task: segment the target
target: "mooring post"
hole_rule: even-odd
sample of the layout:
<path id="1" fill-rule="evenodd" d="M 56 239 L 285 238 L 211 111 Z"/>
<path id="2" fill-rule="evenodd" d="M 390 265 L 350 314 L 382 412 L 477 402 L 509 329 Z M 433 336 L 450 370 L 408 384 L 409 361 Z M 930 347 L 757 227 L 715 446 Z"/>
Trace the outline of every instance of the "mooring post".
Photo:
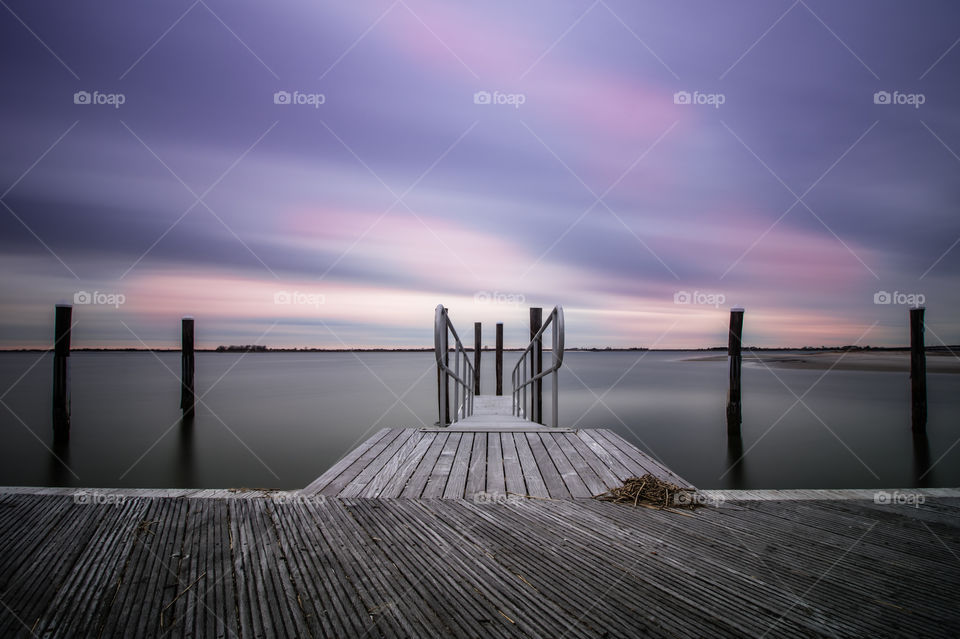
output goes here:
<path id="1" fill-rule="evenodd" d="M 730 310 L 730 323 L 728 343 L 729 375 L 729 391 L 726 411 L 728 431 L 728 435 L 739 436 L 742 421 L 741 398 L 741 390 L 742 336 L 744 309 L 735 307 Z"/>
<path id="2" fill-rule="evenodd" d="M 181 324 L 181 395 L 180 406 L 185 416 L 193 416 L 195 408 L 195 361 L 194 338 L 194 319 L 190 317 L 183 317 Z"/>
<path id="3" fill-rule="evenodd" d="M 55 438 L 64 438 L 69 436 L 70 422 L 70 384 L 69 361 L 71 337 L 72 305 L 58 304 L 55 308 L 55 328 L 53 382 L 52 413 Z"/>
<path id="4" fill-rule="evenodd" d="M 926 369 L 924 335 L 925 326 L 924 321 L 925 307 L 910 309 L 910 332 L 911 354 L 910 364 L 912 429 L 916 432 L 925 432 L 927 419 Z"/>
<path id="5" fill-rule="evenodd" d="M 474 361 L 474 395 L 480 395 L 480 374 L 482 342 L 482 327 L 480 322 L 475 322 L 474 326 L 475 332 Z"/>
<path id="6" fill-rule="evenodd" d="M 543 424 L 542 407 L 542 379 L 538 379 L 532 383 L 533 390 L 531 412 L 532 421 Z M 531 350 L 531 378 L 536 376 L 543 370 L 542 359 L 542 336 L 537 338 Z M 534 340 L 542 326 L 542 308 L 536 307 L 529 308 L 530 324 L 530 339 Z"/>
<path id="7" fill-rule="evenodd" d="M 503 369 L 503 323 L 496 323 L 496 353 L 495 357 L 496 379 L 496 395 L 501 397 L 502 393 Z"/>

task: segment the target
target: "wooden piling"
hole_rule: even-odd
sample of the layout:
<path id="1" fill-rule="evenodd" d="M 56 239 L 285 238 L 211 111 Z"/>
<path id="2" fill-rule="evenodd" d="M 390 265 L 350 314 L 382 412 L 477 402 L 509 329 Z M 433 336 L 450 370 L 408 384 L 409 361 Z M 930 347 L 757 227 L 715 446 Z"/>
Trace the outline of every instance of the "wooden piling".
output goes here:
<path id="1" fill-rule="evenodd" d="M 924 307 L 910 309 L 910 332 L 911 354 L 910 364 L 912 428 L 914 432 L 925 432 L 927 420 L 926 368 L 924 336 L 925 322 L 924 317 L 925 311 Z"/>
<path id="2" fill-rule="evenodd" d="M 729 376 L 729 388 L 726 412 L 728 431 L 728 435 L 739 436 L 742 421 L 741 394 L 742 336 L 744 308 L 732 308 L 730 312 L 730 324 L 728 342 Z"/>
<path id="3" fill-rule="evenodd" d="M 58 304 L 55 308 L 55 328 L 53 382 L 52 413 L 55 438 L 63 438 L 69 435 L 70 423 L 70 385 L 69 362 L 71 336 L 72 306 L 64 304 Z"/>
<path id="4" fill-rule="evenodd" d="M 474 395 L 480 395 L 480 370 L 481 362 L 482 340 L 482 327 L 480 322 L 475 322 L 474 326 L 475 334 L 474 357 Z"/>
<path id="5" fill-rule="evenodd" d="M 496 323 L 496 354 L 495 358 L 496 388 L 496 396 L 502 396 L 503 366 L 503 323 Z"/>
<path id="6" fill-rule="evenodd" d="M 195 361 L 194 338 L 194 319 L 190 317 L 183 317 L 181 324 L 181 395 L 180 406 L 184 415 L 191 416 L 195 413 Z"/>
<path id="7" fill-rule="evenodd" d="M 448 375 L 442 366 L 438 364 L 437 368 L 438 380 L 438 396 L 439 418 L 438 423 L 441 427 L 450 424 L 449 399 L 449 392 Z M 440 341 L 439 346 L 442 357 L 444 366 L 449 365 L 448 342 L 448 329 L 446 321 L 446 309 L 444 309 L 444 316 L 443 327 L 439 336 Z"/>
<path id="8" fill-rule="evenodd" d="M 542 378 L 532 382 L 531 421 L 543 424 L 542 405 Z M 531 378 L 543 371 L 542 352 L 542 337 L 538 337 L 531 351 Z M 532 306 L 529 310 L 530 324 L 530 338 L 532 341 L 542 327 L 542 308 Z"/>

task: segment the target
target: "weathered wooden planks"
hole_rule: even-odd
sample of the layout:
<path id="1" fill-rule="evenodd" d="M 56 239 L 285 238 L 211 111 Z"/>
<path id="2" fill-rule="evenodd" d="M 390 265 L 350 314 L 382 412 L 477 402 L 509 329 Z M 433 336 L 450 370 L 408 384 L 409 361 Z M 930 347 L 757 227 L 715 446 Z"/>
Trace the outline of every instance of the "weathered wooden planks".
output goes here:
<path id="1" fill-rule="evenodd" d="M 773 637 L 898 636 L 953 637 L 960 634 L 960 564 L 960 499 L 956 491 L 925 491 L 926 502 L 917 507 L 876 504 L 858 491 L 806 491 L 795 500 L 775 491 L 724 492 L 721 507 L 704 507 L 684 515 L 583 499 L 370 499 L 284 493 L 201 491 L 175 496 L 131 496 L 117 505 L 75 502 L 71 493 L 0 491 L 0 636 L 44 636 L 379 637 L 442 636 L 459 637 Z M 503 459 L 510 458 L 529 438 L 528 434 L 498 438 Z M 438 449 L 454 450 L 453 467 L 465 443 L 472 454 L 476 443 L 443 438 Z"/>
<path id="2" fill-rule="evenodd" d="M 448 429 L 384 429 L 375 434 L 302 492 L 307 495 L 319 493 L 330 497 L 347 498 L 360 497 L 369 498 L 384 497 L 461 499 L 482 493 L 527 495 L 555 499 L 579 499 L 588 498 L 620 485 L 629 476 L 648 472 L 685 486 L 690 485 L 612 432 L 602 430 L 530 429 L 464 430 Z"/>

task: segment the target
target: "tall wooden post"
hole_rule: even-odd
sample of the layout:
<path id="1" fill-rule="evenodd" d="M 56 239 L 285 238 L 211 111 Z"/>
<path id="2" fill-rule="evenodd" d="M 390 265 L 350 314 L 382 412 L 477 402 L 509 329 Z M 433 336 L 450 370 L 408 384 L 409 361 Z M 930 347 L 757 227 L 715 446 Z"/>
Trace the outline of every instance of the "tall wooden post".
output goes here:
<path id="1" fill-rule="evenodd" d="M 65 438 L 69 436 L 70 424 L 70 385 L 69 362 L 71 336 L 72 306 L 64 304 L 58 304 L 55 308 L 55 330 L 54 353 L 52 408 L 53 425 L 55 438 Z"/>
<path id="2" fill-rule="evenodd" d="M 180 406 L 185 416 L 192 416 L 195 409 L 195 386 L 194 382 L 195 374 L 194 329 L 194 319 L 190 317 L 183 317 L 181 327 L 181 395 Z"/>
<path id="3" fill-rule="evenodd" d="M 496 379 L 496 396 L 502 396 L 503 366 L 503 323 L 496 323 L 496 353 L 495 357 Z"/>
<path id="4" fill-rule="evenodd" d="M 741 398 L 741 392 L 742 336 L 744 308 L 732 308 L 730 312 L 730 323 L 728 343 L 729 375 L 729 390 L 726 411 L 728 435 L 739 436 L 742 421 Z"/>
<path id="5" fill-rule="evenodd" d="M 482 327 L 480 322 L 475 322 L 474 326 L 475 332 L 474 359 L 474 395 L 480 395 L 480 371 L 481 361 L 482 339 Z"/>
<path id="6" fill-rule="evenodd" d="M 918 307 L 910 310 L 910 331 L 911 353 L 910 365 L 912 430 L 916 432 L 925 432 L 927 419 L 926 369 L 924 335 L 924 317 L 925 311 L 924 307 Z"/>
<path id="7" fill-rule="evenodd" d="M 531 415 L 532 421 L 543 424 L 542 407 L 542 379 L 539 379 L 531 384 L 533 393 L 532 398 Z M 543 370 L 542 353 L 543 349 L 542 344 L 542 337 L 538 337 L 531 351 L 531 378 L 537 375 Z M 530 338 L 532 341 L 542 327 L 542 308 L 536 307 L 529 308 L 530 326 Z"/>
<path id="8" fill-rule="evenodd" d="M 445 426 L 450 423 L 449 402 L 449 392 L 448 375 L 443 366 L 439 362 L 437 367 L 438 377 L 438 386 L 439 426 Z M 444 311 L 444 318 L 443 327 L 439 336 L 439 347 L 443 364 L 447 366 L 449 362 L 448 347 L 448 331 Z"/>

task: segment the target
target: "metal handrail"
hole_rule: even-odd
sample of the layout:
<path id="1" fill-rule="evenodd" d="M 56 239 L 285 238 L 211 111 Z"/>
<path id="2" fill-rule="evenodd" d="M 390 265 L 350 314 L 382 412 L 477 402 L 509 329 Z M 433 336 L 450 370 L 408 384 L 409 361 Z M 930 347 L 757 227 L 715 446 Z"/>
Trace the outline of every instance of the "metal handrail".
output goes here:
<path id="1" fill-rule="evenodd" d="M 435 351 L 438 370 L 438 381 L 439 425 L 445 426 L 472 415 L 474 403 L 474 384 L 475 372 L 457 333 L 448 315 L 448 310 L 441 304 L 436 307 L 434 331 Z M 454 385 L 453 402 L 454 406 L 453 415 L 451 420 L 449 401 L 449 383 L 452 379 Z M 449 365 L 450 352 L 449 339 L 451 333 L 454 340 L 454 366 L 452 370 Z M 461 387 L 463 390 L 462 403 L 460 393 Z"/>
<path id="2" fill-rule="evenodd" d="M 537 400 L 540 395 L 537 391 L 542 389 L 542 379 L 546 376 L 552 374 L 552 409 L 551 426 L 558 427 L 559 370 L 562 365 L 564 349 L 564 316 L 562 306 L 557 305 L 553 310 L 522 353 L 512 372 L 513 390 L 513 415 L 525 418 L 529 414 L 532 420 L 542 423 L 542 407 Z M 542 366 L 542 336 L 550 324 L 553 324 L 552 339 L 552 365 L 544 370 L 535 370 L 539 362 Z M 530 392 L 530 410 L 527 412 L 528 396 L 527 387 L 535 383 Z M 528 373 L 528 353 L 530 361 Z"/>

